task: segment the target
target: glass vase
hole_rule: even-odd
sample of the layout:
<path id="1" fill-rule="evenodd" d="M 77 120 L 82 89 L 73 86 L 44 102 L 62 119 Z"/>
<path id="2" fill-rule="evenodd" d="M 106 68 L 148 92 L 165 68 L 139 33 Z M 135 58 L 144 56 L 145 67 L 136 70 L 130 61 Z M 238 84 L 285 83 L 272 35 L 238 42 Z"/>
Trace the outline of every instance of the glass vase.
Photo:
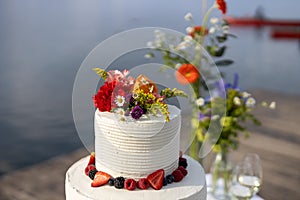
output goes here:
<path id="1" fill-rule="evenodd" d="M 232 180 L 232 175 L 233 167 L 232 163 L 228 160 L 228 153 L 227 149 L 223 147 L 224 148 L 221 147 L 220 151 L 217 152 L 216 155 L 215 159 L 211 167 L 212 181 L 212 194 L 216 199 L 225 200 L 230 199 L 230 194 L 229 190 L 231 186 Z"/>

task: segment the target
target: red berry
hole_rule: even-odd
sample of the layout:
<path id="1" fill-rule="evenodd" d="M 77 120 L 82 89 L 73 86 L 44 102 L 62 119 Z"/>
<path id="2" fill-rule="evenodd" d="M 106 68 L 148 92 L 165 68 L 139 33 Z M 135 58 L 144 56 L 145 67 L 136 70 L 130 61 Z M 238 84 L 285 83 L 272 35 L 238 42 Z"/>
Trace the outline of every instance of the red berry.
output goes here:
<path id="1" fill-rule="evenodd" d="M 164 179 L 164 170 L 162 169 L 160 169 L 156 171 L 147 176 L 147 179 L 151 186 L 156 190 L 160 190 L 162 188 Z"/>
<path id="2" fill-rule="evenodd" d="M 95 154 L 93 151 L 90 155 L 90 159 L 89 160 L 88 165 L 92 165 L 90 164 L 95 165 Z"/>
<path id="3" fill-rule="evenodd" d="M 184 175 L 182 173 L 178 168 L 177 170 L 173 171 L 172 175 L 174 176 L 174 182 L 180 182 L 184 177 Z"/>
<path id="4" fill-rule="evenodd" d="M 91 164 L 92 165 L 88 165 L 85 169 L 85 173 L 88 177 L 89 176 L 89 172 L 92 170 L 96 170 L 96 169 L 95 165 Z"/>
<path id="5" fill-rule="evenodd" d="M 178 169 L 179 170 L 181 171 L 184 176 L 185 176 L 189 173 L 188 172 L 183 166 L 179 166 Z"/>
<path id="6" fill-rule="evenodd" d="M 98 171 L 95 175 L 93 182 L 91 184 L 92 187 L 97 187 L 107 184 L 105 183 L 109 183 L 108 182 L 111 177 L 110 175 L 104 172 L 100 171 Z"/>
<path id="7" fill-rule="evenodd" d="M 126 179 L 124 183 L 124 187 L 128 190 L 134 190 L 136 187 L 136 181 L 133 179 Z"/>
<path id="8" fill-rule="evenodd" d="M 143 189 L 148 189 L 150 186 L 150 184 L 146 178 L 141 178 L 138 182 L 137 184 L 138 188 Z"/>

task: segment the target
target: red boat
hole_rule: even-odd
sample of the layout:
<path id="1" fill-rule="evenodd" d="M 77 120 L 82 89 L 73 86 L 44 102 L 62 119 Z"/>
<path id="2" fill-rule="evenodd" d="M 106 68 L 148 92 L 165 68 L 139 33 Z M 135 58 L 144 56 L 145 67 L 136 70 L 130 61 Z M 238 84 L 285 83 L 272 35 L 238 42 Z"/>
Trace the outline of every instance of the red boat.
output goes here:
<path id="1" fill-rule="evenodd" d="M 230 25 L 235 26 L 283 26 L 296 27 L 300 27 L 300 20 L 289 20 L 271 19 L 264 18 L 246 17 L 242 18 L 230 17 L 226 17 L 225 19 Z"/>
<path id="2" fill-rule="evenodd" d="M 274 29 L 276 30 L 272 30 L 271 35 L 272 38 L 277 39 L 300 39 L 300 29 L 298 30 L 278 30 Z"/>

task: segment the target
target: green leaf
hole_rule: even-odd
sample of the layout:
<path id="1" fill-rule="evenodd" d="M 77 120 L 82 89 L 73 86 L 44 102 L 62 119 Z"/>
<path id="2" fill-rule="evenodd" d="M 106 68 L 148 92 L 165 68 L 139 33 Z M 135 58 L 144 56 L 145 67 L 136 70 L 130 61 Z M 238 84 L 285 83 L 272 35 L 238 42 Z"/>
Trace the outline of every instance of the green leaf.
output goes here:
<path id="1" fill-rule="evenodd" d="M 215 62 L 216 65 L 219 66 L 226 66 L 230 65 L 234 63 L 234 61 L 229 59 L 223 59 L 225 60 L 220 60 Z"/>
<path id="2" fill-rule="evenodd" d="M 222 43 L 226 41 L 227 39 L 227 35 L 226 34 L 221 36 L 216 36 L 217 41 L 220 43 Z"/>
<path id="3" fill-rule="evenodd" d="M 221 57 L 224 53 L 226 49 L 226 46 L 223 46 L 221 47 L 216 51 L 215 56 L 217 57 Z"/>
<path id="4" fill-rule="evenodd" d="M 93 69 L 96 73 L 98 75 L 102 77 L 104 81 L 106 80 L 107 76 L 107 72 L 105 70 L 98 68 L 93 68 Z"/>
<path id="5" fill-rule="evenodd" d="M 239 38 L 235 35 L 230 33 L 227 33 L 227 36 L 234 38 Z"/>

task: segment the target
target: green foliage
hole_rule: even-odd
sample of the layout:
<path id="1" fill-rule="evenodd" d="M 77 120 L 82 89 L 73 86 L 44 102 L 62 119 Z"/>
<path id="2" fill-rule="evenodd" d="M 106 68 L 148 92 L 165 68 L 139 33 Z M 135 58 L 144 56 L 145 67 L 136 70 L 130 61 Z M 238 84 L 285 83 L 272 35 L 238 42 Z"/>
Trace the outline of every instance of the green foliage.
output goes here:
<path id="1" fill-rule="evenodd" d="M 104 81 L 106 80 L 107 76 L 107 72 L 105 70 L 98 68 L 93 68 L 93 69 L 96 73 L 97 74 L 102 77 Z"/>
<path id="2" fill-rule="evenodd" d="M 166 99 L 178 96 L 184 97 L 188 97 L 186 93 L 181 90 L 176 89 L 178 88 L 173 88 L 172 90 L 169 88 L 167 88 L 163 90 L 160 93 L 160 95 L 165 97 Z"/>
<path id="3" fill-rule="evenodd" d="M 202 130 L 208 130 L 211 125 L 211 120 L 218 120 L 219 125 L 223 127 L 221 134 L 216 143 L 214 150 L 218 151 L 225 146 L 226 146 L 227 150 L 232 149 L 237 149 L 239 142 L 239 134 L 243 132 L 246 139 L 250 134 L 244 125 L 245 122 L 252 121 L 254 125 L 261 125 L 260 121 L 252 114 L 252 110 L 250 108 L 247 104 L 247 98 L 244 98 L 242 93 L 240 90 L 229 88 L 226 92 L 226 100 L 219 97 L 211 99 L 211 100 L 202 106 L 199 107 L 201 113 L 205 116 L 199 121 L 199 125 Z M 212 108 L 214 108 L 214 115 L 222 114 L 222 109 L 226 108 L 226 115 L 215 119 L 211 116 Z M 202 138 L 206 139 L 205 134 Z"/>

